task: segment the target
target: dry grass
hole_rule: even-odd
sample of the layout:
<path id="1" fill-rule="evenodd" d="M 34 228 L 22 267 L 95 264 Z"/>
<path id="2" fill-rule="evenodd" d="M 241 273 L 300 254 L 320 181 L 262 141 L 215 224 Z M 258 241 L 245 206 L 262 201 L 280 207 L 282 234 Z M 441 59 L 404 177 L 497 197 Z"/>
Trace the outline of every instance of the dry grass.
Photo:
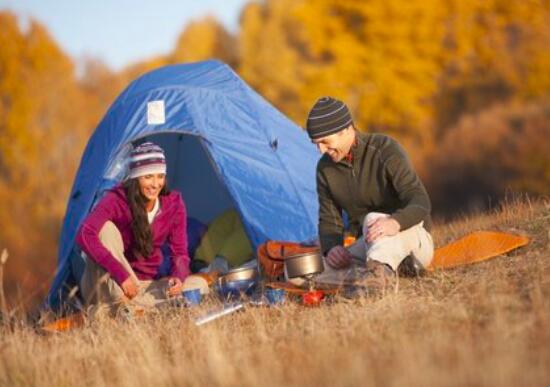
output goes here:
<path id="1" fill-rule="evenodd" d="M 315 309 L 307 309 L 296 304 L 290 304 L 279 309 L 252 308 L 198 328 L 192 324 L 192 316 L 203 313 L 206 306 L 196 310 L 165 310 L 129 323 L 112 320 L 89 323 L 86 328 L 63 334 L 46 336 L 38 334 L 28 325 L 0 329 L 0 385 L 156 385 L 395 385 L 438 385 L 499 386 L 550 385 L 550 262 L 550 205 L 543 203 L 509 203 L 500 211 L 436 227 L 434 234 L 439 245 L 477 229 L 514 231 L 528 234 L 533 240 L 528 246 L 488 262 L 452 270 L 436 272 L 419 279 L 400 281 L 399 292 L 374 299 L 344 300 Z"/>

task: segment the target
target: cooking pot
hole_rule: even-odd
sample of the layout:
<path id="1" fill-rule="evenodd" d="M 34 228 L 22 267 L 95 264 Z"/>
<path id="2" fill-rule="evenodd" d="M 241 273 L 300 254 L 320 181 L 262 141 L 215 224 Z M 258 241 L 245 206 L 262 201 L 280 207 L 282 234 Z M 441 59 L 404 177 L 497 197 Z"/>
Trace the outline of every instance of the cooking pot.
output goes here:
<path id="1" fill-rule="evenodd" d="M 217 283 L 217 290 L 221 297 L 225 299 L 232 298 L 239 298 L 244 295 L 251 295 L 254 291 L 256 289 L 258 272 L 256 268 L 237 268 L 239 269 L 234 269 L 219 277 Z"/>
<path id="2" fill-rule="evenodd" d="M 257 268 L 253 267 L 249 268 L 239 268 L 231 270 L 226 273 L 218 278 L 218 283 L 222 283 L 226 282 L 244 280 L 255 280 L 258 274 Z"/>
<path id="3" fill-rule="evenodd" d="M 253 279 L 248 279 L 246 280 L 240 280 L 221 282 L 218 285 L 217 289 L 219 294 L 221 298 L 225 300 L 230 299 L 239 299 L 246 295 L 247 296 L 251 296 L 255 291 L 257 286 L 257 282 Z"/>
<path id="4" fill-rule="evenodd" d="M 290 279 L 300 277 L 307 277 L 324 272 L 324 266 L 322 257 L 319 251 L 314 251 L 310 252 L 298 254 L 286 257 L 284 263 L 285 278 Z"/>

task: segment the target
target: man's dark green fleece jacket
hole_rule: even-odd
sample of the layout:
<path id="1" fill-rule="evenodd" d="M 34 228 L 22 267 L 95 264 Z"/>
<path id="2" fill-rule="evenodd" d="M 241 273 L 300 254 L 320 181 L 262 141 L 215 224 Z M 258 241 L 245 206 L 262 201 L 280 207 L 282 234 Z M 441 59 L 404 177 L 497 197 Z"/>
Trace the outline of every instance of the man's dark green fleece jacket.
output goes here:
<path id="1" fill-rule="evenodd" d="M 370 212 L 380 212 L 390 214 L 400 225 L 402 231 L 424 220 L 424 227 L 429 230 L 431 223 L 430 213 L 431 209 L 430 199 L 424 186 L 414 170 L 403 149 L 396 141 L 387 136 L 379 134 L 365 134 L 356 132 L 356 141 L 351 150 L 352 154 L 351 164 L 345 160 L 334 162 L 326 153 L 320 160 L 317 167 L 317 187 L 319 199 L 319 232 L 322 251 L 326 254 L 332 247 L 343 244 L 344 227 L 342 209 L 348 214 L 351 235 L 361 236 L 364 217 Z"/>

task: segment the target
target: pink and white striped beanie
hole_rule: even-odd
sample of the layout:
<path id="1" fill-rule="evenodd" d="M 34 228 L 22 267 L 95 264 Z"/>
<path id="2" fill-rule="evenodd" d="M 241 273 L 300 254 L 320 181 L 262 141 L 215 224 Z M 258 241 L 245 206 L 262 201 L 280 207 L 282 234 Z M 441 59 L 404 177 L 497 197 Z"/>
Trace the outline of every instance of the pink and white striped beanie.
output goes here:
<path id="1" fill-rule="evenodd" d="M 129 172 L 128 178 L 130 179 L 151 174 L 166 173 L 166 161 L 164 152 L 161 147 L 150 142 L 146 142 L 141 144 L 131 151 L 130 157 Z"/>

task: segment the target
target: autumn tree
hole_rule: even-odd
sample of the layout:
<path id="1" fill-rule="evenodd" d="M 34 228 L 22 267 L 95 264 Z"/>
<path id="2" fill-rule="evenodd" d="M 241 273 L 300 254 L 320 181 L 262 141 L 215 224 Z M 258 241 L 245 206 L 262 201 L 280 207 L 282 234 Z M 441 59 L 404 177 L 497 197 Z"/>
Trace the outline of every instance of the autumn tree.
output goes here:
<path id="1" fill-rule="evenodd" d="M 525 101 L 542 97 L 550 93 L 550 25 L 548 21 L 550 17 L 550 2 L 543 0 L 521 1 L 491 0 L 475 1 L 447 0 L 442 4 L 447 14 L 445 38 L 443 42 L 444 52 L 443 68 L 439 76 L 440 85 L 434 99 L 435 121 L 440 136 L 444 135 L 445 128 L 455 123 L 462 114 L 479 112 L 493 104 L 508 100 Z"/>
<path id="2" fill-rule="evenodd" d="M 482 210 L 504 198 L 507 193 L 517 194 L 522 193 L 544 196 L 550 195 L 550 158 L 547 153 L 550 148 L 549 128 L 550 124 L 550 100 L 545 99 L 524 104 L 513 102 L 501 103 L 479 112 L 463 115 L 455 126 L 450 127 L 440 141 L 438 151 L 429 158 L 430 169 L 427 181 L 429 189 L 438 194 L 433 196 L 434 209 L 440 214 L 451 214 L 458 209 L 462 212 Z"/>
<path id="3" fill-rule="evenodd" d="M 308 64 L 307 54 L 301 38 L 301 26 L 295 15 L 297 2 L 290 0 L 278 0 L 280 1 L 251 2 L 242 10 L 239 38 L 240 57 L 239 66 L 239 74 L 256 90 L 282 111 L 299 124 L 303 125 L 305 115 L 311 101 L 301 95 L 303 89 L 304 73 L 304 65 Z"/>
<path id="4" fill-rule="evenodd" d="M 238 57 L 235 38 L 213 17 L 208 16 L 202 19 L 194 20 L 184 27 L 173 50 L 165 54 L 158 55 L 129 65 L 118 73 L 111 72 L 103 65 L 96 61 L 89 61 L 85 78 L 89 89 L 96 89 L 90 95 L 94 96 L 103 95 L 100 101 L 106 101 L 107 93 L 112 101 L 129 83 L 148 72 L 166 65 L 193 62 L 211 59 L 218 59 L 228 64 L 234 68 L 237 67 Z"/>
<path id="5" fill-rule="evenodd" d="M 316 1 L 267 1 L 250 5 L 243 13 L 241 34 L 242 56 L 241 75 L 260 87 L 270 100 L 300 122 L 304 122 L 308 109 L 319 96 L 330 94 L 346 101 L 353 111 L 356 122 L 361 130 L 371 129 L 380 130 L 416 138 L 420 143 L 429 141 L 430 133 L 425 130 L 431 114 L 429 99 L 437 90 L 437 74 L 441 60 L 441 42 L 444 35 L 444 11 L 431 1 L 415 2 L 396 0 L 384 1 L 320 0 Z M 290 95 L 290 104 L 284 104 Z"/>
<path id="6" fill-rule="evenodd" d="M 81 115 L 85 107 L 75 81 L 73 66 L 69 58 L 63 54 L 42 26 L 32 20 L 25 31 L 20 30 L 16 16 L 3 11 L 0 15 L 0 105 L 0 207 L 0 239 L 17 259 L 11 261 L 7 269 L 20 274 L 15 276 L 36 285 L 41 271 L 53 275 L 60 224 L 66 205 L 66 201 L 78 159 L 83 147 L 85 131 Z"/>
<path id="7" fill-rule="evenodd" d="M 169 63 L 181 63 L 194 62 L 202 60 L 215 59 L 221 60 L 233 67 L 237 66 L 238 56 L 235 39 L 213 16 L 208 16 L 204 18 L 190 22 L 185 28 L 179 37 L 174 50 L 168 57 Z"/>

